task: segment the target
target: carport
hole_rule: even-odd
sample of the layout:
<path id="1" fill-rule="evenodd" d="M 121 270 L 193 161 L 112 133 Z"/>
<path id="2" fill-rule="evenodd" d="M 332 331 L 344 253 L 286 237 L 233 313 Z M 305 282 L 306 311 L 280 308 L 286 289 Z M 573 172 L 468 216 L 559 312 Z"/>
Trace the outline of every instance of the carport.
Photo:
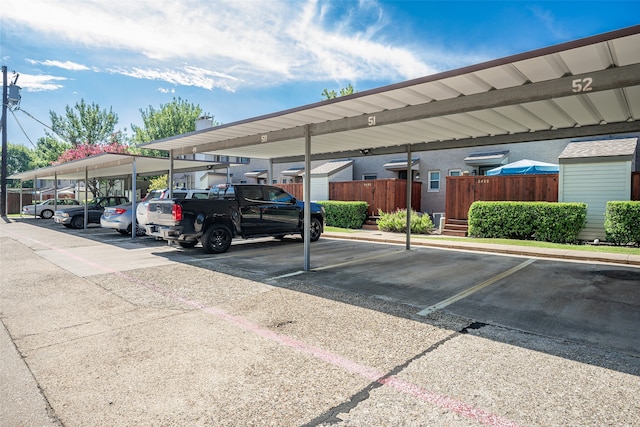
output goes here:
<path id="1" fill-rule="evenodd" d="M 210 169 L 220 163 L 198 160 L 174 159 L 126 154 L 103 153 L 97 155 L 61 164 L 24 172 L 17 173 L 10 176 L 9 179 L 34 180 L 34 185 L 37 179 L 53 179 L 56 184 L 58 179 L 84 181 L 86 186 L 87 180 L 95 178 L 132 178 L 131 198 L 132 208 L 132 238 L 135 238 L 136 220 L 135 216 L 136 196 L 136 180 L 138 175 L 145 176 L 161 175 L 167 173 L 200 171 Z M 85 230 L 87 226 L 87 191 L 85 191 Z M 56 187 L 53 199 L 57 199 L 57 184 Z"/>
<path id="2" fill-rule="evenodd" d="M 169 151 L 171 157 L 199 153 L 266 159 L 272 163 L 303 162 L 305 170 L 311 170 L 310 161 L 384 154 L 406 153 L 410 190 L 412 152 L 602 135 L 640 132 L 640 25 L 616 31 L 358 93 L 147 143 L 146 148 Z M 310 179 L 304 179 L 305 227 L 309 227 Z M 310 238 L 305 232 L 304 247 L 304 271 L 310 270 Z M 409 217 L 407 223 L 406 248 L 410 248 Z M 411 205 L 409 190 L 406 201 Z M 269 170 L 269 183 L 273 173 Z"/>

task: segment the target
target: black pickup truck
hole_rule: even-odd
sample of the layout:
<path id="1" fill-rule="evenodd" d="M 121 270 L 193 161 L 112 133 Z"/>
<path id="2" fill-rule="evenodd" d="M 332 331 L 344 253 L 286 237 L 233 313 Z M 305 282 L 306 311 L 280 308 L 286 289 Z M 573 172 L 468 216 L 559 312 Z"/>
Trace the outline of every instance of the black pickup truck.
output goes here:
<path id="1" fill-rule="evenodd" d="M 148 222 L 145 227 L 148 235 L 175 242 L 182 247 L 193 247 L 200 241 L 206 253 L 222 253 L 228 250 L 233 237 L 238 236 L 245 238 L 272 236 L 278 238 L 291 234 L 302 234 L 304 229 L 303 203 L 279 187 L 267 185 L 237 184 L 239 185 L 223 185 L 212 188 L 207 199 L 151 199 L 148 205 Z M 319 239 L 324 227 L 324 208 L 318 204 L 311 203 L 310 241 L 315 241 Z"/>

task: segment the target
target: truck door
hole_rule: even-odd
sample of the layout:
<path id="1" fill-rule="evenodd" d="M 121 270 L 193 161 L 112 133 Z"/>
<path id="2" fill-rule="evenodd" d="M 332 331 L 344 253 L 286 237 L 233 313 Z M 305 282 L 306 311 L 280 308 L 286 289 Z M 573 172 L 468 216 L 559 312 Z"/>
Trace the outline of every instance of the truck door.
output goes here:
<path id="1" fill-rule="evenodd" d="M 238 198 L 238 191 L 236 194 L 240 208 L 242 222 L 243 234 L 250 235 L 262 234 L 268 231 L 263 216 L 263 210 L 265 203 L 263 190 L 261 186 L 242 186 L 242 189 Z"/>
<path id="2" fill-rule="evenodd" d="M 269 228 L 271 233 L 290 232 L 297 232 L 298 226 L 300 215 L 300 210 L 294 199 L 291 195 L 280 188 L 267 186 L 264 190 L 267 203 L 263 210 L 263 217 Z"/>

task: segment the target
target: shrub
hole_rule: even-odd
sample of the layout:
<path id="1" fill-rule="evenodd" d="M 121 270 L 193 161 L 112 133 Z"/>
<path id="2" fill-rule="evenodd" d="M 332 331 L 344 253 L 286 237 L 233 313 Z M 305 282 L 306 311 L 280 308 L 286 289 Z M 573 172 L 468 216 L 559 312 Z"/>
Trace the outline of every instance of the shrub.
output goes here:
<path id="1" fill-rule="evenodd" d="M 321 201 L 320 203 L 325 209 L 326 221 L 326 225 L 343 228 L 356 229 L 360 229 L 367 217 L 368 203 L 363 201 Z"/>
<path id="2" fill-rule="evenodd" d="M 607 241 L 619 245 L 633 244 L 640 247 L 640 201 L 608 201 L 605 213 L 605 230 Z"/>
<path id="3" fill-rule="evenodd" d="M 377 222 L 378 228 L 383 231 L 396 232 L 406 232 L 407 216 L 407 209 L 400 209 L 391 213 L 385 213 L 379 210 L 379 218 Z M 410 225 L 411 233 L 416 234 L 429 234 L 434 228 L 433 223 L 429 215 L 425 214 L 420 214 L 413 210 L 411 210 L 411 216 Z"/>
<path id="4" fill-rule="evenodd" d="M 468 220 L 469 228 L 468 232 L 470 237 L 520 239 L 532 239 L 557 243 L 574 243 L 578 241 L 578 235 L 586 223 L 586 204 L 582 203 L 521 202 L 474 202 L 469 209 Z"/>

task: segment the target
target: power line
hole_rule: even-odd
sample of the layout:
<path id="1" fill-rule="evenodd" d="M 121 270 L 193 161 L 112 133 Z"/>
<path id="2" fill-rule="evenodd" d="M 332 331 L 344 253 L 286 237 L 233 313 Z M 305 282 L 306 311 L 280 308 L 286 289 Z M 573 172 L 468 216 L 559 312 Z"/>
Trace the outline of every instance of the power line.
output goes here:
<path id="1" fill-rule="evenodd" d="M 13 116 L 24 135 L 34 148 L 35 149 L 37 149 L 37 147 L 29 137 L 19 121 L 13 110 L 10 110 Z"/>

